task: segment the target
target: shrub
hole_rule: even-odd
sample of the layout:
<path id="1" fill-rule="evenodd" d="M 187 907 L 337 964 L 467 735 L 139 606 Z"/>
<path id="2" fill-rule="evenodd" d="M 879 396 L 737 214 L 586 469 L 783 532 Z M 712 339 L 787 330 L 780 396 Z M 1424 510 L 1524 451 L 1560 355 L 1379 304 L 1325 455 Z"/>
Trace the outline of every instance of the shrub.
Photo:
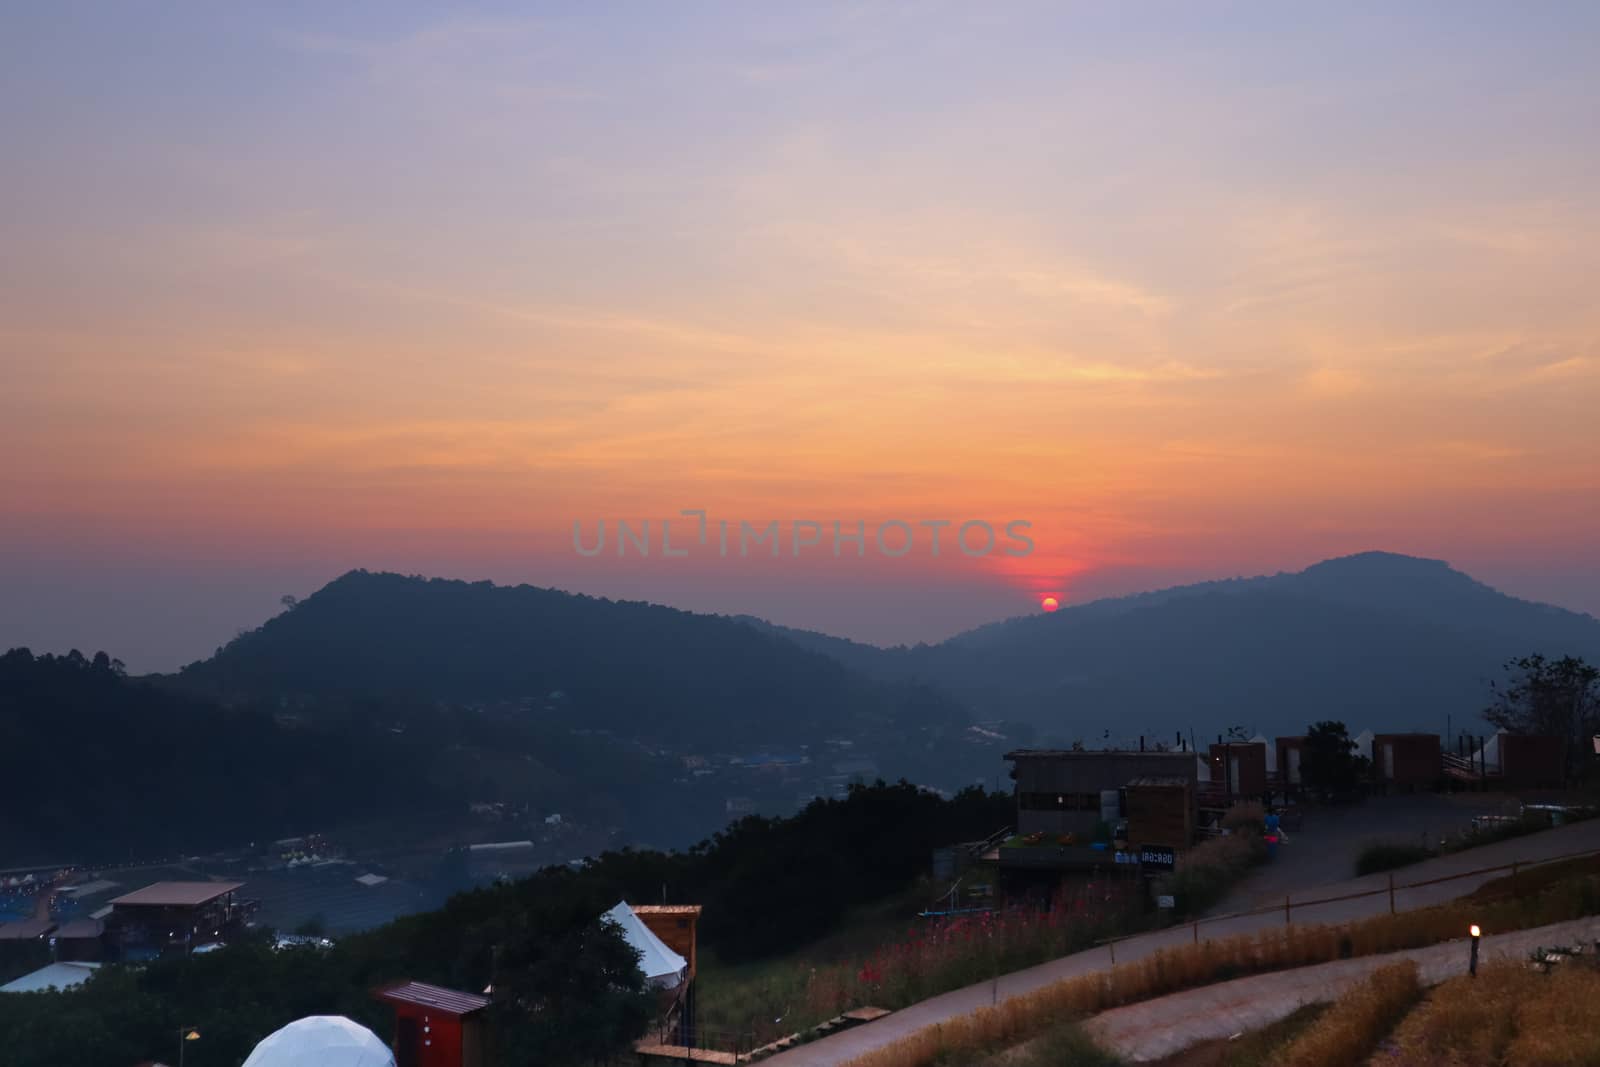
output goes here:
<path id="1" fill-rule="evenodd" d="M 717 980 L 717 997 L 709 997 L 703 984 L 701 1022 L 707 1027 L 751 1033 L 761 1044 L 808 1027 L 852 1008 L 867 1005 L 896 1009 L 939 994 L 1088 948 L 1099 938 L 1126 931 L 1138 910 L 1138 882 L 1098 879 L 1059 893 L 1049 909 L 1011 908 L 995 912 L 924 920 L 891 939 L 838 956 L 789 960 L 775 966 L 739 968 Z M 702 984 L 712 979 L 711 970 L 702 971 Z"/>
<path id="2" fill-rule="evenodd" d="M 1445 855 L 1530 834 L 1549 828 L 1549 821 L 1526 818 L 1521 818 L 1509 821 L 1491 823 L 1475 828 L 1470 828 L 1456 834 L 1441 838 L 1440 851 Z"/>
<path id="3" fill-rule="evenodd" d="M 1559 1065 L 1600 1063 L 1600 973 L 1591 968 L 1562 963 L 1546 978 L 1544 988 L 1517 1005 L 1516 1034 L 1506 1051 L 1506 1063 L 1511 1067 L 1553 1067 Z"/>
<path id="4" fill-rule="evenodd" d="M 1265 808 L 1258 802 L 1235 803 L 1224 814 L 1221 821 L 1222 827 L 1235 833 L 1252 832 L 1259 834 L 1265 829 Z"/>
<path id="5" fill-rule="evenodd" d="M 1586 875 L 1600 875 L 1600 854 L 1546 863 L 1491 880 L 1480 886 L 1464 899 L 1477 902 L 1492 902 L 1545 891 L 1555 884 Z"/>
<path id="6" fill-rule="evenodd" d="M 1397 1067 L 1445 1062 L 1499 1064 L 1515 1032 L 1516 1005 L 1520 999 L 1535 994 L 1534 981 L 1542 977 L 1516 962 L 1502 961 L 1481 966 L 1477 978 L 1460 977 L 1440 985 L 1417 1010 L 1409 1015 L 1397 1030 L 1379 1062 Z"/>
<path id="7" fill-rule="evenodd" d="M 1124 1061 L 1097 1045 L 1080 1024 L 1074 1021 L 1058 1025 L 1014 1053 L 1007 1054 L 991 1067 L 1060 1067 L 1069 1063 L 1073 1067 L 1121 1067 Z"/>
<path id="8" fill-rule="evenodd" d="M 1378 841 L 1367 844 L 1358 855 L 1355 874 L 1362 876 L 1392 870 L 1410 865 L 1432 857 L 1434 853 L 1426 847 L 1416 844 Z"/>
<path id="9" fill-rule="evenodd" d="M 1563 964 L 1547 975 L 1512 961 L 1496 961 L 1481 968 L 1477 978 L 1459 977 L 1442 984 L 1402 1023 L 1375 1063 L 1397 1067 L 1418 1067 L 1440 1063 L 1492 1063 L 1520 1067 L 1548 1067 L 1600 1063 L 1600 972 L 1575 964 Z"/>
<path id="10" fill-rule="evenodd" d="M 1176 910 L 1181 914 L 1196 914 L 1215 904 L 1233 883 L 1266 858 L 1266 846 L 1259 831 L 1241 828 L 1238 832 L 1206 840 L 1180 857 L 1175 872 L 1167 881 L 1168 889 L 1175 898 Z"/>
<path id="11" fill-rule="evenodd" d="M 1287 1067 L 1336 1067 L 1363 1062 L 1380 1041 L 1422 996 L 1422 989 L 1416 964 L 1410 960 L 1381 967 L 1363 981 L 1339 997 L 1312 1026 L 1284 1049 L 1272 1062 Z"/>

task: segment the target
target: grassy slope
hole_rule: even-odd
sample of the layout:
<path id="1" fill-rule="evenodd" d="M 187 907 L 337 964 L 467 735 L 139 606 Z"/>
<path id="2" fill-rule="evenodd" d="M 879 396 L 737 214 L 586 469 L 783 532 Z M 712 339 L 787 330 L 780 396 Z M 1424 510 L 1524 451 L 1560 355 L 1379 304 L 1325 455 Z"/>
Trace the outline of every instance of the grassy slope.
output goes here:
<path id="1" fill-rule="evenodd" d="M 1097 974 L 1062 980 L 1044 989 L 924 1030 L 852 1061 L 854 1067 L 922 1067 L 943 1062 L 952 1055 L 971 1060 L 1040 1035 L 1063 1023 L 1111 1008 L 1245 975 L 1308 965 L 1340 958 L 1380 954 L 1454 939 L 1469 922 L 1480 922 L 1493 931 L 1525 929 L 1600 912 L 1600 880 L 1572 867 L 1560 881 L 1538 869 L 1491 882 L 1470 898 L 1433 908 L 1368 919 L 1346 927 L 1331 926 L 1291 927 L 1279 935 L 1245 935 L 1197 945 L 1165 949 L 1117 971 L 1112 978 Z M 1529 891 L 1532 884 L 1544 884 L 1543 890 Z"/>

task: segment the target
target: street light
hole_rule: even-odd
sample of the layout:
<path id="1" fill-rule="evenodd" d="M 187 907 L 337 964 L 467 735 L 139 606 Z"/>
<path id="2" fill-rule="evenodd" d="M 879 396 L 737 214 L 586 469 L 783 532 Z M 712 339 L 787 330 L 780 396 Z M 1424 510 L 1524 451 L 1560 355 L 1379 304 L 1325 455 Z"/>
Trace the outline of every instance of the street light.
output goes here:
<path id="1" fill-rule="evenodd" d="M 197 1028 L 184 1026 L 178 1029 L 180 1053 L 178 1063 L 179 1067 L 183 1067 L 186 1044 L 200 1039 L 200 1034 Z"/>
<path id="2" fill-rule="evenodd" d="M 1475 978 L 1476 974 L 1481 934 L 1480 927 L 1476 924 L 1471 924 L 1469 928 L 1470 942 L 1469 975 Z"/>

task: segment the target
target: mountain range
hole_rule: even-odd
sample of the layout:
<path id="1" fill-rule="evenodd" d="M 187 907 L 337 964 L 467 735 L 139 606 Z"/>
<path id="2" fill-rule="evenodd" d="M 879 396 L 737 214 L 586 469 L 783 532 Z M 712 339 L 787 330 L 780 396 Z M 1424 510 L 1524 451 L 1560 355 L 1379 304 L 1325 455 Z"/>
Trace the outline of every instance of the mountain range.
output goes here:
<path id="1" fill-rule="evenodd" d="M 352 571 L 177 674 L 128 680 L 108 658 L 10 656 L 0 672 L 0 738 L 9 776 L 56 796 L 39 818 L 0 837 L 32 855 L 79 856 L 83 840 L 102 850 L 134 849 L 133 829 L 96 814 L 145 804 L 162 831 L 136 843 L 156 847 L 223 839 L 232 827 L 264 835 L 394 809 L 374 797 L 403 795 L 413 810 L 464 811 L 467 801 L 503 800 L 532 813 L 553 811 L 654 844 L 694 841 L 726 820 L 732 795 L 763 810 L 785 810 L 841 773 L 870 773 L 948 788 L 999 778 L 1008 746 L 1210 738 L 1236 726 L 1271 736 L 1299 732 L 1321 718 L 1379 731 L 1488 729 L 1479 716 L 1507 659 L 1535 653 L 1600 660 L 1600 620 L 1502 594 L 1439 561 L 1368 552 L 1323 562 L 1296 573 L 1212 582 L 1099 601 L 979 627 L 934 645 L 882 648 L 746 617 L 707 615 L 549 590 Z M 94 788 L 52 793 L 43 752 L 67 762 Z M 228 795 L 230 819 L 212 819 L 198 797 Z M 804 774 L 750 772 L 753 766 L 796 767 Z"/>
<path id="2" fill-rule="evenodd" d="M 1501 678 L 1505 660 L 1534 652 L 1600 659 L 1600 622 L 1591 616 L 1508 596 L 1441 562 L 1378 551 L 1324 561 L 1299 572 L 1202 583 L 1080 605 L 981 626 L 934 645 L 883 649 L 826 635 L 744 620 L 882 680 L 914 680 L 937 687 L 960 701 L 976 718 L 1025 721 L 1055 740 L 1123 738 L 1140 731 L 1159 738 L 1194 731 L 1201 739 L 1237 724 L 1269 735 L 1302 732 L 1309 721 L 1333 718 L 1359 729 L 1444 731 L 1448 720 L 1481 731 L 1489 680 Z"/>

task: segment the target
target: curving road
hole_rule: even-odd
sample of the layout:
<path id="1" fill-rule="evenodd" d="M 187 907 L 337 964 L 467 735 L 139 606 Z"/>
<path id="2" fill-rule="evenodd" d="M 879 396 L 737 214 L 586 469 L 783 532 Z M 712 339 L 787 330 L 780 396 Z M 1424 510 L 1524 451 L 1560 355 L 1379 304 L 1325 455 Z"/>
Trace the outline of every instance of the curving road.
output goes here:
<path id="1" fill-rule="evenodd" d="M 844 1063 L 930 1025 L 956 1018 L 1000 1000 L 1031 992 L 1061 979 L 1108 969 L 1112 964 L 1111 951 L 1098 947 L 923 1001 L 873 1022 L 789 1050 L 763 1062 L 780 1067 L 828 1067 Z M 1427 861 L 1396 873 L 1395 880 L 1402 883 L 1429 880 L 1501 864 L 1536 862 L 1571 852 L 1600 849 L 1599 818 Z M 1386 912 L 1389 908 L 1388 874 L 1312 885 L 1285 893 L 1290 898 L 1294 922 L 1346 922 Z M 1497 874 L 1470 876 L 1416 889 L 1398 889 L 1394 895 L 1395 910 L 1409 910 L 1445 902 L 1468 893 Z M 1129 939 L 1115 945 L 1116 962 L 1130 962 L 1162 948 L 1192 941 L 1193 929 L 1186 924 Z M 1276 906 L 1272 912 L 1204 923 L 1199 930 L 1201 941 L 1259 931 L 1284 924 L 1283 911 Z M 1296 902 L 1382 889 L 1372 896 L 1330 904 L 1302 905 Z M 1281 852 L 1276 863 L 1293 865 L 1295 852 Z M 1296 844 L 1311 851 L 1303 831 Z"/>

